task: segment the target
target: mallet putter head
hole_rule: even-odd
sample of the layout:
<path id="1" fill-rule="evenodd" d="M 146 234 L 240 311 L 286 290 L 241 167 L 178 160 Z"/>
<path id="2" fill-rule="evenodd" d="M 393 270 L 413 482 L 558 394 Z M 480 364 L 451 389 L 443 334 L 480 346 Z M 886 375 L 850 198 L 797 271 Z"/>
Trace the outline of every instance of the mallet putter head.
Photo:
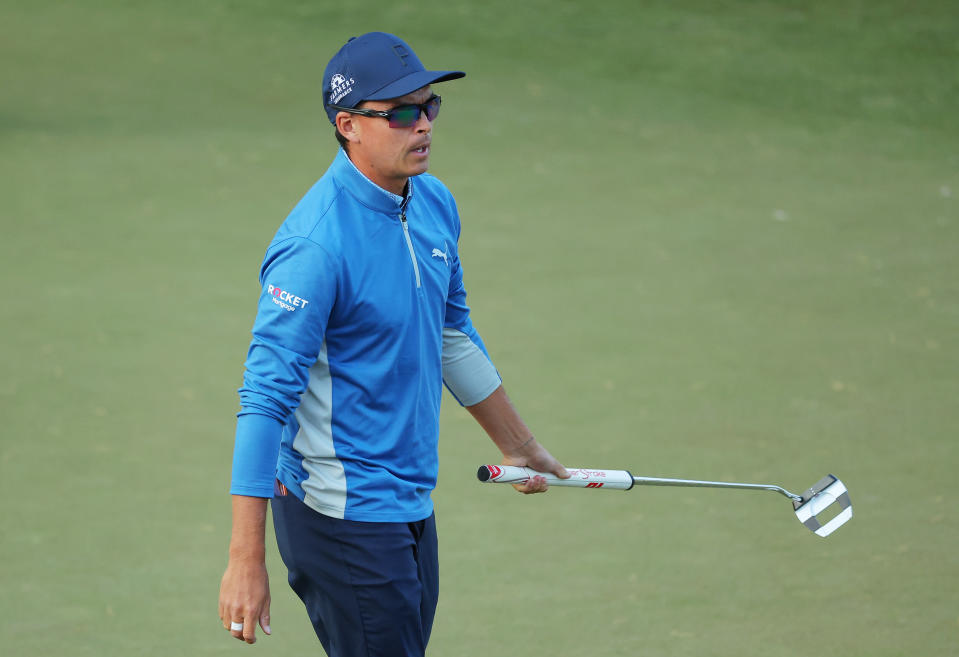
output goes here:
<path id="1" fill-rule="evenodd" d="M 796 515 L 806 527 L 821 537 L 826 537 L 852 518 L 853 512 L 849 494 L 844 484 L 835 475 L 829 474 L 802 494 L 801 500 L 793 502 Z M 834 504 L 838 504 L 838 513 L 823 525 L 817 517 Z"/>

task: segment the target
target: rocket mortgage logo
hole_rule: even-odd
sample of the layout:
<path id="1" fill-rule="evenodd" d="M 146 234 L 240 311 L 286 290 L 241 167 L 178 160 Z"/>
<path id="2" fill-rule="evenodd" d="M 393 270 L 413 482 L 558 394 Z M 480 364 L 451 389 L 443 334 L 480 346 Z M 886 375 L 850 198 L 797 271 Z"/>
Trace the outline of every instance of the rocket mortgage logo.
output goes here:
<path id="1" fill-rule="evenodd" d="M 309 302 L 308 301 L 278 287 L 267 284 L 267 291 L 271 296 L 273 302 L 285 310 L 292 312 L 299 308 L 305 308 Z"/>

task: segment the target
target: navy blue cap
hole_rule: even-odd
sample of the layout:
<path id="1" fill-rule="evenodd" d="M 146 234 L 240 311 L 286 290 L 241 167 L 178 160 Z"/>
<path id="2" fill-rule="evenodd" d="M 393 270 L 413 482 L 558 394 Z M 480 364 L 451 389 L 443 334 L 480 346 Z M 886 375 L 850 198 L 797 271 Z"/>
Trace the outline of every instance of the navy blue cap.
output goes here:
<path id="1" fill-rule="evenodd" d="M 328 105 L 337 105 L 352 108 L 367 100 L 385 100 L 403 96 L 430 84 L 464 77 L 466 73 L 459 71 L 427 71 L 412 49 L 398 36 L 382 32 L 372 32 L 351 39 L 335 54 L 326 67 L 323 79 L 324 106 L 331 123 L 335 123 L 336 110 Z"/>

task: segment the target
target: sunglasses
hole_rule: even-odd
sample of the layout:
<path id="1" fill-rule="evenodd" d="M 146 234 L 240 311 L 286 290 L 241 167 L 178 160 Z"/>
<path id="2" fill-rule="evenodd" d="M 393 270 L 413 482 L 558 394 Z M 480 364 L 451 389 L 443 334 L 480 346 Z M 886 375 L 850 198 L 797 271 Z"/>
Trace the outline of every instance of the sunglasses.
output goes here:
<path id="1" fill-rule="evenodd" d="M 358 109 L 345 107 L 337 105 L 328 105 L 332 109 L 362 116 L 388 119 L 390 128 L 409 128 L 414 126 L 418 121 L 421 115 L 425 113 L 427 119 L 431 122 L 437 118 L 441 103 L 441 97 L 433 94 L 424 104 L 408 104 L 396 106 L 386 111 L 381 111 L 369 109 Z"/>

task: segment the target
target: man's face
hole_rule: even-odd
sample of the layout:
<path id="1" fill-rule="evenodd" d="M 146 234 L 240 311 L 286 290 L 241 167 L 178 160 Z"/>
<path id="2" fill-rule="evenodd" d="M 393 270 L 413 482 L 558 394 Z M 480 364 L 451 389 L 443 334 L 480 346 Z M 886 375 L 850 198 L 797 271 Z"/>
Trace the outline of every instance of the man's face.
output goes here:
<path id="1" fill-rule="evenodd" d="M 403 193 L 408 178 L 426 172 L 428 168 L 432 133 L 432 124 L 422 111 L 419 118 L 411 128 L 390 128 L 388 119 L 377 117 L 368 117 L 343 113 L 337 116 L 339 129 L 350 141 L 349 155 L 354 164 L 374 182 L 385 189 L 399 195 Z M 432 96 L 430 87 L 426 86 L 400 98 L 384 101 L 365 101 L 358 108 L 385 111 L 400 105 L 425 103 Z M 344 117 L 346 126 L 339 122 L 339 116 Z"/>

